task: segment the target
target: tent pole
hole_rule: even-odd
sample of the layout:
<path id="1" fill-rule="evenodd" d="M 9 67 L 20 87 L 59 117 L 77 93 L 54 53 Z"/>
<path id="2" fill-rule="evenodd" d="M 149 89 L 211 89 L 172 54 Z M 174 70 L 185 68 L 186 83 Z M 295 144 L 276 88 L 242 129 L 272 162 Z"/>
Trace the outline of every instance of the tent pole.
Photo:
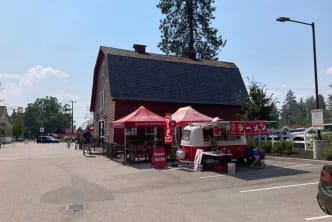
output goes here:
<path id="1" fill-rule="evenodd" d="M 157 145 L 156 134 L 156 127 L 152 128 L 154 129 L 154 137 L 155 147 L 157 147 L 156 143 Z"/>
<path id="2" fill-rule="evenodd" d="M 177 147 L 178 142 L 177 139 L 177 126 L 174 127 L 175 137 L 174 141 L 175 139 L 175 146 Z"/>
<path id="3" fill-rule="evenodd" d="M 126 158 L 127 154 L 126 152 L 127 148 L 126 150 L 127 143 L 126 138 L 126 128 L 124 128 L 124 165 L 126 165 Z"/>

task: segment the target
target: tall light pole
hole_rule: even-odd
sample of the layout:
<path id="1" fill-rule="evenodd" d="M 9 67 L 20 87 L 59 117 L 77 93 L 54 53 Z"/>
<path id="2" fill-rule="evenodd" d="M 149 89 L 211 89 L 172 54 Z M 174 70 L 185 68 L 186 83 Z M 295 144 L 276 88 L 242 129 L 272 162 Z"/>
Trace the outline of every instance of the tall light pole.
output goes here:
<path id="1" fill-rule="evenodd" d="M 317 70 L 316 47 L 315 34 L 315 26 L 314 22 L 310 23 L 303 22 L 301 21 L 293 20 L 287 17 L 280 17 L 276 19 L 276 21 L 283 22 L 292 22 L 301 24 L 308 25 L 312 27 L 312 32 L 313 46 L 314 64 L 314 68 L 315 86 L 315 95 L 316 105 L 316 109 L 319 109 L 319 105 L 318 88 Z M 318 138 L 321 139 L 321 135 L 319 129 L 318 132 Z"/>

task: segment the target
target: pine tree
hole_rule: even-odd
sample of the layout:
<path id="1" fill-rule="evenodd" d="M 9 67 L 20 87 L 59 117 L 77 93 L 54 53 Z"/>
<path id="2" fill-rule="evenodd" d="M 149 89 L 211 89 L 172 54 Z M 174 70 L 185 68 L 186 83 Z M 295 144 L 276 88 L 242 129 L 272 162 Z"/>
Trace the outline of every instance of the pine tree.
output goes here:
<path id="1" fill-rule="evenodd" d="M 243 118 L 243 119 L 248 120 L 260 120 L 273 121 L 277 122 L 278 120 L 278 112 L 276 107 L 275 100 L 273 100 L 272 95 L 268 97 L 266 93 L 266 91 L 265 87 L 261 87 L 257 82 L 250 82 L 249 89 L 249 100 L 242 103 L 242 109 L 244 113 Z"/>
<path id="2" fill-rule="evenodd" d="M 282 107 L 282 115 L 281 113 L 282 124 L 291 127 L 297 127 L 302 125 L 298 123 L 298 118 L 300 111 L 301 110 L 299 105 L 296 100 L 296 96 L 295 96 L 293 91 L 289 90 L 286 95 L 286 97 L 284 103 Z"/>
<path id="3" fill-rule="evenodd" d="M 225 45 L 226 41 L 224 42 L 221 36 L 217 36 L 217 29 L 211 27 L 211 20 L 215 19 L 213 13 L 216 8 L 212 6 L 215 0 L 161 0 L 157 6 L 166 17 L 160 21 L 161 41 L 158 46 L 161 50 L 168 55 L 182 55 L 187 51 L 196 51 L 198 59 L 216 60 L 220 49 Z"/>

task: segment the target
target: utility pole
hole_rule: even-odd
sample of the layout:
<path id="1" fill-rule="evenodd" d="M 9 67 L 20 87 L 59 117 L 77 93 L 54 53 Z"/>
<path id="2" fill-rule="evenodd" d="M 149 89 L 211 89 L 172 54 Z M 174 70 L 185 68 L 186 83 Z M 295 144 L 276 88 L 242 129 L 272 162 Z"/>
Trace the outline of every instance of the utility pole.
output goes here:
<path id="1" fill-rule="evenodd" d="M 76 102 L 72 100 L 73 101 L 68 101 L 71 102 L 71 113 L 72 111 L 71 115 L 72 119 L 71 124 L 72 122 L 71 126 L 72 130 L 72 134 L 74 134 L 74 126 L 73 111 L 74 109 L 73 104 Z"/>

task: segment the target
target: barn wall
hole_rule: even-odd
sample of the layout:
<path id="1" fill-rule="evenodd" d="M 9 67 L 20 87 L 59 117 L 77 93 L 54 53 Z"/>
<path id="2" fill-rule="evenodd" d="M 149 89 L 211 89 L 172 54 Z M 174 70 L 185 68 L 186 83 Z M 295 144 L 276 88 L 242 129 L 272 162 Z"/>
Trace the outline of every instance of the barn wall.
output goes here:
<path id="1" fill-rule="evenodd" d="M 119 119 L 129 114 L 135 110 L 142 105 L 148 109 L 162 116 L 166 113 L 174 113 L 178 108 L 190 105 L 191 106 L 198 111 L 206 115 L 213 117 L 218 117 L 224 120 L 240 120 L 239 115 L 241 112 L 240 106 L 211 105 L 203 104 L 170 103 L 154 102 L 150 102 L 144 101 L 146 102 L 132 101 L 120 101 L 115 101 L 115 110 L 114 112 L 115 120 Z M 124 142 L 124 129 L 114 129 L 113 142 L 121 144 L 125 143 Z M 111 127 L 110 123 L 107 127 Z M 162 129 L 157 132 L 162 132 Z"/>

